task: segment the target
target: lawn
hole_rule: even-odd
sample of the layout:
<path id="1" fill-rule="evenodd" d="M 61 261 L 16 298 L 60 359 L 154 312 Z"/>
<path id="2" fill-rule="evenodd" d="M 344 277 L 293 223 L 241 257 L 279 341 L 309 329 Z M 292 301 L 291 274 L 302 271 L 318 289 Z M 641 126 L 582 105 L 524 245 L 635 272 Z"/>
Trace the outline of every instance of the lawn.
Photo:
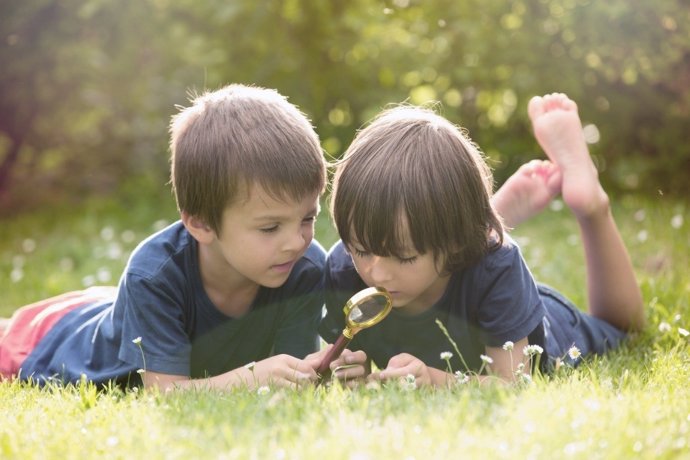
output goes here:
<path id="1" fill-rule="evenodd" d="M 0 383 L 0 458 L 147 458 L 298 459 L 461 458 L 690 458 L 690 359 L 688 355 L 690 336 L 690 279 L 686 274 L 690 253 L 688 204 L 662 196 L 618 199 L 613 210 L 631 254 L 647 306 L 648 327 L 621 349 L 549 377 L 536 376 L 531 384 L 507 388 L 480 388 L 470 383 L 443 390 L 412 389 L 402 384 L 346 390 L 337 386 L 288 391 L 274 388 L 257 392 L 241 389 L 226 393 L 198 392 L 159 394 L 155 392 L 110 390 L 99 392 L 88 383 L 66 388 L 52 387 L 41 389 L 18 383 Z M 95 200 L 82 205 L 53 209 L 3 222 L 0 231 L 0 316 L 8 316 L 17 306 L 68 290 L 96 284 L 115 284 L 131 250 L 148 234 L 176 217 L 169 191 L 146 192 L 147 200 L 136 190 L 111 200 Z M 567 211 L 556 206 L 513 233 L 537 279 L 559 288 L 579 305 L 585 305 L 583 257 L 576 226 Z M 323 211 L 316 234 L 326 247 L 336 237 Z"/>

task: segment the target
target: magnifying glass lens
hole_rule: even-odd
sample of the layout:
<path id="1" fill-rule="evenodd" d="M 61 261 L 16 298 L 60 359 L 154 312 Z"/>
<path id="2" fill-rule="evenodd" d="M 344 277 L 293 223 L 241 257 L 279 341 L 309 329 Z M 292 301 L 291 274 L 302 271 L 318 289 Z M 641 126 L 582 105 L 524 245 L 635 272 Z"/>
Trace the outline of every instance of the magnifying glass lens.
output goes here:
<path id="1" fill-rule="evenodd" d="M 386 307 L 388 301 L 386 296 L 382 295 L 374 295 L 360 302 L 351 309 L 348 316 L 350 321 L 354 323 L 364 323 L 378 316 Z"/>

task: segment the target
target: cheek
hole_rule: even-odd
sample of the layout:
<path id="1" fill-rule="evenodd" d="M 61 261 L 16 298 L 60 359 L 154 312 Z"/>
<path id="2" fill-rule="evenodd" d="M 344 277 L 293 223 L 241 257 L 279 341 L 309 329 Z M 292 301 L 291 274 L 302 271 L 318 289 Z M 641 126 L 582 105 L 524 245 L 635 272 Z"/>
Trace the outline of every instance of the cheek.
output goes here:
<path id="1" fill-rule="evenodd" d="M 305 240 L 310 244 L 313 239 L 315 234 L 315 230 L 314 225 L 311 225 L 305 233 Z"/>
<path id="2" fill-rule="evenodd" d="M 355 269 L 360 275 L 361 276 L 365 275 L 366 271 L 367 271 L 366 267 L 366 263 L 360 258 L 354 257 L 356 256 L 351 256 Z"/>

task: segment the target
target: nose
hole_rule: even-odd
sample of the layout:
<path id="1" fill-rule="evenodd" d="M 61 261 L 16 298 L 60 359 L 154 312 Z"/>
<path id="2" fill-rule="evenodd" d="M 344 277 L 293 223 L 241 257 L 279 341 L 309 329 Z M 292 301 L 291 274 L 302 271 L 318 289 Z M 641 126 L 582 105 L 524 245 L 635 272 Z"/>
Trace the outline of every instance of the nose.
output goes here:
<path id="1" fill-rule="evenodd" d="M 377 285 L 382 285 L 382 283 L 389 281 L 391 278 L 391 272 L 386 261 L 383 257 L 373 256 L 371 259 L 368 269 L 369 275 L 372 281 Z"/>
<path id="2" fill-rule="evenodd" d="M 296 230 L 298 231 L 291 232 L 285 242 L 284 246 L 284 250 L 289 251 L 301 251 L 311 240 L 311 232 L 302 226 Z"/>

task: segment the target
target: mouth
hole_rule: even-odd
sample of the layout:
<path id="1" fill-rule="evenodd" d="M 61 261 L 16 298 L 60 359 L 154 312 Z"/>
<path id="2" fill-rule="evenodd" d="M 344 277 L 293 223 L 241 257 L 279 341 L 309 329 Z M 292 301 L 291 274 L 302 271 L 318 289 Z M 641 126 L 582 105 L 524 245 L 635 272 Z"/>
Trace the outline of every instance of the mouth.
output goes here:
<path id="1" fill-rule="evenodd" d="M 279 272 L 280 273 L 284 273 L 289 272 L 292 268 L 294 266 L 295 262 L 294 260 L 288 262 L 280 264 L 273 265 L 271 268 L 275 271 Z"/>
<path id="2" fill-rule="evenodd" d="M 393 291 L 389 290 L 388 292 L 393 299 L 396 299 L 400 297 L 401 295 L 400 291 Z"/>

